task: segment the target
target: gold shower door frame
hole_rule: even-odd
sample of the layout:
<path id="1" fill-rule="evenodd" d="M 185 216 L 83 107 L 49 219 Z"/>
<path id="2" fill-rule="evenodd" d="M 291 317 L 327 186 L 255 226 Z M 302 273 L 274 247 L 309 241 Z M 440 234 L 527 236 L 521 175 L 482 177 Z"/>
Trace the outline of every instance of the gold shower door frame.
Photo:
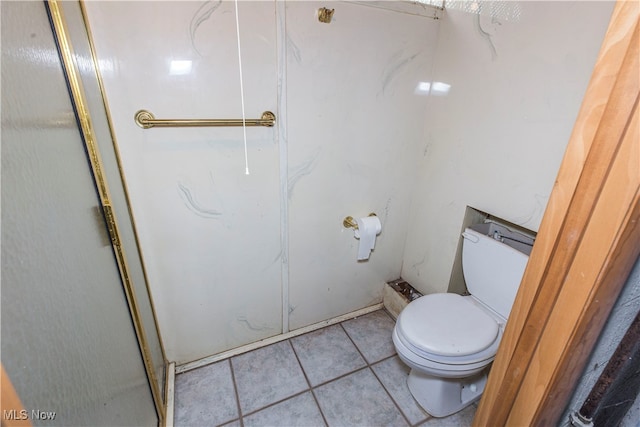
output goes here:
<path id="1" fill-rule="evenodd" d="M 81 133 L 88 155 L 92 175 L 93 175 L 107 226 L 109 235 L 129 308 L 159 420 L 159 425 L 166 425 L 167 380 L 168 364 L 164 350 L 146 277 L 146 273 L 138 241 L 134 219 L 131 215 L 130 205 L 113 130 L 111 118 L 106 104 L 106 100 L 88 27 L 82 1 L 79 5 L 83 20 L 82 25 L 87 33 L 77 36 L 88 40 L 92 60 L 90 66 L 91 79 L 95 78 L 100 89 L 100 98 L 105 107 L 106 117 L 112 140 L 103 144 L 112 144 L 129 212 L 129 216 L 145 281 L 145 285 L 153 316 L 154 324 L 152 329 L 157 332 L 164 371 L 164 384 L 160 385 L 149 343 L 148 335 L 142 317 L 138 298 L 131 275 L 131 271 L 122 241 L 117 219 L 113 207 L 111 193 L 107 181 L 104 165 L 100 155 L 99 146 L 90 113 L 88 100 L 82 82 L 82 73 L 77 61 L 79 57 L 71 42 L 71 29 L 65 18 L 64 9 L 78 6 L 77 2 L 64 2 L 57 0 L 48 0 L 47 5 L 50 12 L 53 34 L 60 51 L 62 65 L 69 84 L 69 94 L 76 109 Z"/>

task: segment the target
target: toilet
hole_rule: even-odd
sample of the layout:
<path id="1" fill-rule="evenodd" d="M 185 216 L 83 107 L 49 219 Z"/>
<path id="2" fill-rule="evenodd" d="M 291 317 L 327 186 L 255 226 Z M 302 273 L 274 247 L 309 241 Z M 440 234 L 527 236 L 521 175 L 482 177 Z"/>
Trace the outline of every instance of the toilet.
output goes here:
<path id="1" fill-rule="evenodd" d="M 462 269 L 465 281 L 470 295 L 466 296 L 450 293 L 438 293 L 423 296 L 411 302 L 399 315 L 393 333 L 393 341 L 400 359 L 411 368 L 407 383 L 412 396 L 433 417 L 445 417 L 461 410 L 479 399 L 485 387 L 488 369 L 495 356 L 534 242 L 532 237 L 492 222 L 467 227 L 463 233 Z"/>

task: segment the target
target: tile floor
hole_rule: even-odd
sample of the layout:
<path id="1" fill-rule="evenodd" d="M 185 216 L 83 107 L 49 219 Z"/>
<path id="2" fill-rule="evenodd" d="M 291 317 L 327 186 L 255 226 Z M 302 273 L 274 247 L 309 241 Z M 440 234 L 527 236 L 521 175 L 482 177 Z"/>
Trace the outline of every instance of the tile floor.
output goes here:
<path id="1" fill-rule="evenodd" d="M 410 394 L 406 384 L 409 369 L 396 356 L 391 337 L 394 321 L 384 310 L 375 312 L 193 370 L 177 375 L 175 382 L 175 426 L 226 426 L 230 427 L 277 426 L 422 426 L 426 427 L 445 426 L 459 427 L 470 425 L 476 409 L 473 405 L 458 413 L 443 419 L 432 418 L 419 407 Z"/>

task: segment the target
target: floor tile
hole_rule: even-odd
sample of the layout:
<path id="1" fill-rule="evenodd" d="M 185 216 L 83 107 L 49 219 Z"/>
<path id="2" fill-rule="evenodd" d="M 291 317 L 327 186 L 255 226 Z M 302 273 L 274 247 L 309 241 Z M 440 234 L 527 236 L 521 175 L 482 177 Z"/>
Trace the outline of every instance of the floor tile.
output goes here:
<path id="1" fill-rule="evenodd" d="M 287 340 L 249 352 L 232 358 L 231 363 L 233 367 L 242 414 L 249 413 L 308 389 L 308 385 L 291 346 Z"/>
<path id="2" fill-rule="evenodd" d="M 392 332 L 395 325 L 394 321 L 386 312 L 379 310 L 357 318 L 343 322 L 342 325 L 348 334 L 369 363 L 374 363 L 395 354 L 395 348 L 392 341 Z"/>
<path id="3" fill-rule="evenodd" d="M 318 387 L 314 391 L 321 409 L 327 421 L 330 426 L 408 426 L 407 422 L 369 368 L 366 368 Z"/>
<path id="4" fill-rule="evenodd" d="M 426 420 L 429 416 L 419 405 L 412 396 L 407 385 L 407 380 L 410 370 L 397 356 L 372 365 L 372 369 L 411 424 L 415 424 Z"/>
<path id="5" fill-rule="evenodd" d="M 271 426 L 276 427 L 285 426 L 308 427 L 325 426 L 322 416 L 314 398 L 310 391 L 259 411 L 243 418 L 245 427 L 267 427 Z"/>
<path id="6" fill-rule="evenodd" d="M 443 418 L 431 418 L 425 422 L 421 424 L 420 423 L 420 427 L 471 427 L 477 407 L 473 404 L 468 407 L 457 413 Z"/>
<path id="7" fill-rule="evenodd" d="M 334 325 L 292 339 L 292 344 L 300 362 L 312 386 L 318 385 L 363 367 L 367 364 L 340 325 Z"/>
<path id="8" fill-rule="evenodd" d="M 471 425 L 477 406 L 473 405 L 454 415 L 444 418 L 430 418 L 414 400 L 405 384 L 409 370 L 396 355 L 391 338 L 394 322 L 386 312 L 381 310 L 376 312 L 272 345 L 191 371 L 176 375 L 174 425 L 179 426 L 220 426 L 224 427 L 257 426 L 322 426 L 326 422 L 331 426 L 408 426 L 407 422 L 424 427 L 463 427 Z M 315 387 L 311 392 L 307 380 Z M 238 399 L 242 413 L 238 412 Z M 370 368 L 363 368 L 368 361 Z"/>
<path id="9" fill-rule="evenodd" d="M 175 397 L 174 418 L 176 426 L 186 426 L 219 425 L 239 417 L 234 387 L 229 362 L 226 360 L 177 375 L 175 381 Z"/>

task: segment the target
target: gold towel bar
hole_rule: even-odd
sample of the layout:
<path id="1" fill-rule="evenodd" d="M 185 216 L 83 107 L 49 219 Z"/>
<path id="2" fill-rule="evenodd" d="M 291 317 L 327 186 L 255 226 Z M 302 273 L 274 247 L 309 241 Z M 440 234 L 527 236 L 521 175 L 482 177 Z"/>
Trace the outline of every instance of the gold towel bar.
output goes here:
<path id="1" fill-rule="evenodd" d="M 144 129 L 148 129 L 154 127 L 187 127 L 210 126 L 243 126 L 243 119 L 156 119 L 153 114 L 145 110 L 141 110 L 135 113 L 134 118 L 135 123 Z M 271 111 L 265 111 L 262 115 L 260 119 L 244 119 L 245 126 L 259 126 L 274 127 L 276 118 Z"/>

